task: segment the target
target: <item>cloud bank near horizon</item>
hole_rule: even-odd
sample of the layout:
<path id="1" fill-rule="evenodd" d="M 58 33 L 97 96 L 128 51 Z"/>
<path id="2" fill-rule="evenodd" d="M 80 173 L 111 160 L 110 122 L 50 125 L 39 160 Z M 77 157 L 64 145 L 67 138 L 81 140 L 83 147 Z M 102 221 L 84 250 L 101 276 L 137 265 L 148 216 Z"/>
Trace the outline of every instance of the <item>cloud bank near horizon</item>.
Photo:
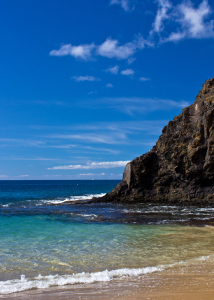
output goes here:
<path id="1" fill-rule="evenodd" d="M 57 166 L 50 168 L 47 169 L 50 170 L 81 170 L 98 169 L 102 168 L 106 169 L 122 167 L 127 166 L 125 165 L 131 161 L 115 161 L 111 162 L 107 161 L 109 162 L 92 162 L 88 163 L 85 165 L 73 165 Z"/>

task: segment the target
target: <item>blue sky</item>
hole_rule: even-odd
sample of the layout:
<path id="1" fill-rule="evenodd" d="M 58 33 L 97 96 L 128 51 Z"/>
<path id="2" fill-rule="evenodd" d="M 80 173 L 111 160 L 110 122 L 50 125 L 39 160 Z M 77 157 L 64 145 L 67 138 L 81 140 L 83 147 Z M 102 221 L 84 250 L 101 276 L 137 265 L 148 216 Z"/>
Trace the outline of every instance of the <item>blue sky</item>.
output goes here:
<path id="1" fill-rule="evenodd" d="M 192 103 L 205 80 L 214 77 L 214 5 L 213 1 L 177 1 L 159 0 L 155 1 L 125 0 L 104 0 L 54 1 L 0 0 L 1 73 L 0 104 L 1 109 L 0 128 L 0 179 L 117 179 L 121 179 L 125 164 L 129 161 L 151 149 L 156 142 L 164 126 L 186 106 Z"/>

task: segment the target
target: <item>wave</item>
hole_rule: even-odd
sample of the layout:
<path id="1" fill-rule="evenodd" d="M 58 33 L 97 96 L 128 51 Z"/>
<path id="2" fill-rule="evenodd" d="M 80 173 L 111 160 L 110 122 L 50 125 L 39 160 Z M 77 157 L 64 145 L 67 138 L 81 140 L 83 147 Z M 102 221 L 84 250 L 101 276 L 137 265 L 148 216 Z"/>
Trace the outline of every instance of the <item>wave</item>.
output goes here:
<path id="1" fill-rule="evenodd" d="M 0 207 L 5 208 L 12 206 L 15 206 L 24 207 L 31 205 L 29 206 L 34 206 L 53 205 L 57 205 L 64 204 L 72 202 L 81 201 L 85 201 L 90 200 L 94 197 L 100 198 L 98 197 L 102 197 L 107 194 L 105 193 L 101 193 L 97 194 L 88 194 L 80 196 L 72 196 L 65 198 L 47 199 L 41 199 L 37 200 L 33 199 L 34 200 L 26 200 L 18 202 L 14 202 L 5 204 L 0 204 Z"/>
<path id="2" fill-rule="evenodd" d="M 105 193 L 101 193 L 99 194 L 91 194 L 79 196 L 72 196 L 68 198 L 62 199 L 45 200 L 42 200 L 42 203 L 38 205 L 47 204 L 62 204 L 68 202 L 72 202 L 86 200 L 90 200 L 94 197 L 101 197 L 107 194 Z"/>
<path id="3" fill-rule="evenodd" d="M 155 267 L 133 268 L 127 268 L 112 270 L 111 271 L 105 270 L 106 271 L 88 273 L 84 272 L 70 275 L 52 275 L 44 276 L 40 275 L 36 277 L 27 279 L 25 275 L 21 275 L 21 279 L 16 279 L 4 281 L 0 281 L 0 295 L 10 294 L 24 291 L 32 289 L 45 289 L 54 286 L 60 286 L 78 284 L 87 284 L 99 282 L 108 282 L 113 280 L 125 278 L 130 277 L 137 277 L 156 272 L 159 272 L 179 266 L 179 267 L 192 265 L 201 262 L 207 261 L 211 259 L 213 262 L 214 256 L 203 256 L 202 257 L 189 259 L 188 261 L 181 261 L 166 265 L 160 265 Z"/>
<path id="4" fill-rule="evenodd" d="M 99 216 L 95 214 L 85 214 L 71 213 L 73 215 L 87 218 L 95 218 Z"/>
<path id="5" fill-rule="evenodd" d="M 6 205 L 1 204 L 3 205 L 0 205 L 0 207 L 9 207 L 9 204 L 4 204 Z"/>
<path id="6" fill-rule="evenodd" d="M 174 216 L 178 215 L 180 216 L 199 215 L 203 216 L 204 215 L 213 214 L 214 208 L 214 207 L 199 207 L 191 206 L 183 208 L 179 206 L 166 206 L 158 205 L 160 206 L 152 205 L 145 205 L 144 207 L 135 209 L 136 208 L 124 209 L 123 208 L 123 212 L 126 213 L 130 213 L 149 214 L 154 214 L 165 213 L 170 214 Z"/>
<path id="7" fill-rule="evenodd" d="M 71 275 L 52 275 L 44 276 L 40 275 L 31 279 L 26 279 L 25 275 L 21 275 L 21 279 L 17 279 L 4 281 L 0 281 L 0 294 L 2 295 L 34 289 L 44 289 L 48 288 L 52 286 L 58 286 L 78 284 L 85 283 L 106 282 L 110 281 L 124 277 L 134 277 L 164 270 L 160 267 L 144 267 L 146 268 L 132 269 L 126 268 L 109 271 L 107 270 L 101 272 L 87 273 L 84 272 Z"/>

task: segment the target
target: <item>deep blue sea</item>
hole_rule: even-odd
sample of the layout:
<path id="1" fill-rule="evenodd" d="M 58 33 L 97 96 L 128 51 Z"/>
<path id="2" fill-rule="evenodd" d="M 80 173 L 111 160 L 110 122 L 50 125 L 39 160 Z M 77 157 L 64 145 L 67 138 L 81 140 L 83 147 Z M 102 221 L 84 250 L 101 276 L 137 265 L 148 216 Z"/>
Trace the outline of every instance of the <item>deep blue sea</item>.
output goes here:
<path id="1" fill-rule="evenodd" d="M 212 226 L 206 226 L 212 224 L 214 209 L 210 207 L 193 207 L 161 206 L 149 204 L 125 204 L 87 203 L 92 197 L 101 196 L 108 192 L 115 187 L 118 181 L 103 180 L 77 181 L 0 181 L 0 295 L 14 293 L 34 289 L 45 289 L 51 286 L 82 284 L 113 280 L 125 277 L 135 277 L 154 272 L 158 272 L 182 264 L 192 264 L 212 257 L 214 252 L 214 231 Z"/>

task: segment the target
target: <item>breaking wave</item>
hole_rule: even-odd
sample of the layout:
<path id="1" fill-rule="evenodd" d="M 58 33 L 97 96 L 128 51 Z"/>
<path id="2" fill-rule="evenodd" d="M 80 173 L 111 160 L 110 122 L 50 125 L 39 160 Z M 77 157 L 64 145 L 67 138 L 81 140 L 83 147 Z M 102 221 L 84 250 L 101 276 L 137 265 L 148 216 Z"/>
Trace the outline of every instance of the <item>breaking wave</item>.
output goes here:
<path id="1" fill-rule="evenodd" d="M 209 259 L 213 260 L 214 256 L 203 256 L 198 258 L 194 258 L 187 261 L 181 261 L 166 265 L 160 265 L 155 267 L 133 268 L 126 268 L 109 271 L 107 270 L 99 272 L 95 272 L 89 273 L 84 272 L 70 275 L 52 275 L 44 276 L 40 275 L 36 277 L 32 278 L 26 278 L 25 275 L 21 275 L 21 279 L 16 279 L 4 281 L 0 281 L 0 295 L 10 294 L 14 293 L 28 290 L 33 289 L 45 289 L 54 286 L 60 286 L 78 284 L 87 284 L 99 282 L 108 282 L 114 280 L 130 277 L 136 277 L 156 272 L 160 272 L 177 266 L 185 266 L 193 264 L 197 264 L 199 262 L 208 261 Z"/>
<path id="2" fill-rule="evenodd" d="M 11 207 L 12 206 L 16 206 L 18 205 L 19 207 L 34 206 L 53 205 L 57 205 L 69 203 L 74 202 L 91 200 L 94 197 L 98 197 L 96 198 L 102 197 L 106 195 L 106 193 L 101 193 L 99 194 L 89 194 L 78 196 L 72 196 L 65 198 L 46 199 L 32 200 L 26 200 L 18 202 L 13 202 L 5 204 L 0 204 L 0 207 L 5 208 Z"/>
<path id="3" fill-rule="evenodd" d="M 87 273 L 84 272 L 71 275 L 52 275 L 44 276 L 40 275 L 36 277 L 29 279 L 25 278 L 25 275 L 21 275 L 21 279 L 17 279 L 4 281 L 0 281 L 0 293 L 1 295 L 14 293 L 32 289 L 43 289 L 48 288 L 52 286 L 59 286 L 77 284 L 85 283 L 106 282 L 110 281 L 124 277 L 133 277 L 164 270 L 160 267 L 144 267 L 146 268 L 132 269 L 127 268 L 109 271 L 107 270 L 101 272 Z"/>
<path id="4" fill-rule="evenodd" d="M 92 194 L 80 196 L 72 196 L 68 198 L 62 199 L 46 200 L 42 200 L 42 203 L 39 205 L 46 204 L 62 204 L 68 202 L 72 202 L 85 200 L 89 200 L 93 198 L 94 197 L 102 197 L 107 194 L 105 193 L 102 193 L 98 194 Z"/>

